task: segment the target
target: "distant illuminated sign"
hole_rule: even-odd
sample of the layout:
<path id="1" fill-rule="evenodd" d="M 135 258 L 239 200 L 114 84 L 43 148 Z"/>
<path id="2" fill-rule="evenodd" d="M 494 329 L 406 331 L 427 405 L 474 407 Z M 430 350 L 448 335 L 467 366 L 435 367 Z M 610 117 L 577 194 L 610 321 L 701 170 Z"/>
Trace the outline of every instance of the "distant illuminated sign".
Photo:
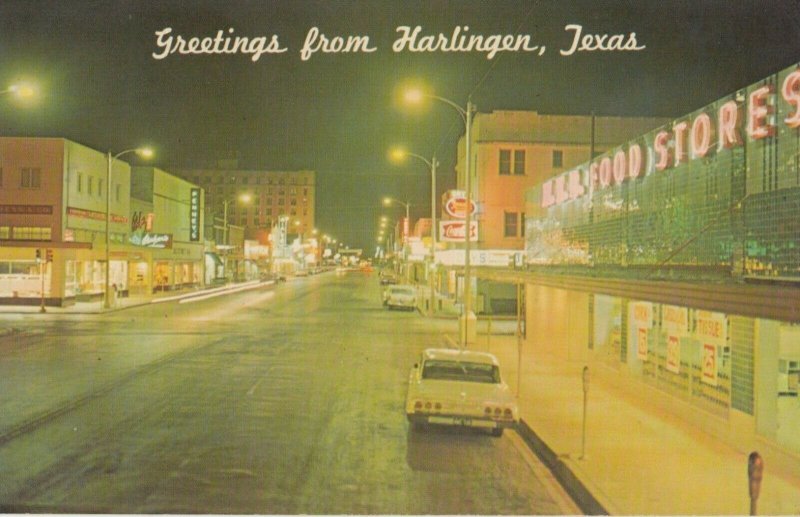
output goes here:
<path id="1" fill-rule="evenodd" d="M 199 241 L 200 235 L 200 188 L 191 188 L 190 197 L 190 221 L 189 225 L 190 235 L 190 241 Z"/>

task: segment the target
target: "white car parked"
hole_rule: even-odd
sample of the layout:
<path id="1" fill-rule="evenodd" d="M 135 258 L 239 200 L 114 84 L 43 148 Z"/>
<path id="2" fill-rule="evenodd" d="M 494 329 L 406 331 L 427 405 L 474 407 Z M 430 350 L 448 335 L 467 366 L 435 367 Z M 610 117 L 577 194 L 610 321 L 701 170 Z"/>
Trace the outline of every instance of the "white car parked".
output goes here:
<path id="1" fill-rule="evenodd" d="M 392 285 L 387 288 L 384 293 L 384 300 L 383 304 L 389 308 L 403 308 L 413 310 L 416 308 L 416 291 L 413 286 L 405 285 Z"/>
<path id="2" fill-rule="evenodd" d="M 419 361 L 411 370 L 406 401 L 406 412 L 409 422 L 418 427 L 430 424 L 471 427 L 489 429 L 494 436 L 501 436 L 505 428 L 510 428 L 519 424 L 519 412 L 516 400 L 506 383 L 501 379 L 499 365 L 496 357 L 489 353 L 448 349 L 427 349 L 422 354 Z"/>

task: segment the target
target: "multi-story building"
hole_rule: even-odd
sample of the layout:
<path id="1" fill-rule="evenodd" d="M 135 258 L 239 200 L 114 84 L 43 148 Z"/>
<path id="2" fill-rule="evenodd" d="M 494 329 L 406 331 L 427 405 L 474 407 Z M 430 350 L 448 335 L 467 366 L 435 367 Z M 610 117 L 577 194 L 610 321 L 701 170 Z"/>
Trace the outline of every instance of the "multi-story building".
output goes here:
<path id="1" fill-rule="evenodd" d="M 196 169 L 174 169 L 175 174 L 203 188 L 206 194 L 205 204 L 207 221 L 212 221 L 217 230 L 214 234 L 206 237 L 219 243 L 225 240 L 219 229 L 226 223 L 245 227 L 245 239 L 257 240 L 262 245 L 268 245 L 270 232 L 282 215 L 290 218 L 287 227 L 288 234 L 311 236 L 315 225 L 315 172 L 310 170 L 290 171 L 244 170 L 236 168 L 238 163 L 222 161 L 218 168 Z"/>
<path id="2" fill-rule="evenodd" d="M 185 283 L 198 283 L 196 272 L 202 270 L 202 237 L 197 232 L 195 240 L 186 235 L 193 221 L 190 217 L 189 193 L 193 187 L 183 181 L 181 187 L 155 185 L 151 190 L 170 202 L 163 204 L 153 198 L 142 207 L 131 200 L 131 168 L 125 161 L 113 160 L 108 188 L 108 156 L 78 143 L 59 138 L 0 137 L 0 303 L 37 304 L 44 298 L 47 305 L 63 305 L 103 296 L 106 285 L 105 264 L 109 257 L 109 284 L 121 295 L 148 293 L 157 283 L 152 265 L 155 247 L 167 248 L 184 263 L 194 263 Z M 140 222 L 148 220 L 157 222 L 158 234 L 149 234 L 141 240 Z M 110 247 L 106 248 L 106 213 L 110 213 L 108 232 Z M 171 205 L 175 202 L 182 205 L 178 215 Z M 202 211 L 194 221 L 202 227 Z M 198 191 L 198 202 L 202 204 L 202 191 Z M 107 211 L 107 194 L 110 190 L 111 195 Z"/>
<path id="3" fill-rule="evenodd" d="M 525 190 L 581 163 L 634 136 L 664 123 L 666 119 L 655 118 L 555 115 L 546 115 L 531 111 L 494 111 L 490 113 L 476 113 L 471 130 L 471 199 L 477 203 L 477 211 L 472 219 L 477 223 L 477 241 L 472 244 L 472 250 L 483 250 L 502 258 L 502 250 L 523 250 L 525 234 Z M 482 281 L 473 291 L 478 297 L 477 312 L 515 312 L 516 290 Z M 458 143 L 457 186 L 462 192 L 466 189 L 465 152 L 466 140 L 463 136 Z M 455 279 L 451 278 L 449 284 L 456 285 Z"/>
<path id="4" fill-rule="evenodd" d="M 729 440 L 744 452 L 757 449 L 773 458 L 798 458 L 800 454 L 800 217 L 800 68 L 793 66 L 619 146 L 528 191 L 527 254 L 526 292 L 528 344 L 539 353 L 546 352 L 563 361 L 577 360 L 637 390 L 649 390 L 653 404 L 663 405 L 710 433 Z"/>
<path id="5" fill-rule="evenodd" d="M 531 111 L 494 111 L 475 114 L 471 130 L 472 178 L 471 183 L 472 199 L 478 203 L 478 212 L 475 219 L 478 223 L 478 241 L 473 247 L 477 249 L 509 249 L 520 250 L 524 249 L 525 205 L 523 191 L 587 160 L 592 153 L 596 155 L 637 135 L 665 123 L 666 119 L 659 118 L 546 115 Z M 465 137 L 459 140 L 458 161 L 456 167 L 458 189 L 464 190 L 466 185 L 465 166 Z"/>

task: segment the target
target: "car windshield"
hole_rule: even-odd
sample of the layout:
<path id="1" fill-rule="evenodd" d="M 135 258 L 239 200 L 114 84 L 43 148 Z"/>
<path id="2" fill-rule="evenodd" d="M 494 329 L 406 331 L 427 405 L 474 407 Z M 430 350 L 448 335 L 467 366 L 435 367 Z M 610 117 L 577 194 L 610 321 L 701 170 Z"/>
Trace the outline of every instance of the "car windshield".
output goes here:
<path id="1" fill-rule="evenodd" d="M 495 365 L 483 363 L 466 362 L 443 360 L 428 360 L 423 364 L 422 379 L 441 380 L 448 380 L 487 383 L 500 383 L 499 368 Z"/>
<path id="2" fill-rule="evenodd" d="M 413 291 L 409 288 L 395 288 L 391 290 L 393 294 L 409 295 L 413 295 Z"/>

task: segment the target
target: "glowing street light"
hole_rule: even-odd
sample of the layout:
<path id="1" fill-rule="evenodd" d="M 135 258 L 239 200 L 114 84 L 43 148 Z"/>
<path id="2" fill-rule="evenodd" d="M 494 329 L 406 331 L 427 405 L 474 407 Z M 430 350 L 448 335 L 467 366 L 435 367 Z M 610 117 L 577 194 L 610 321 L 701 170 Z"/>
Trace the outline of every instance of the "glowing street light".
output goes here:
<path id="1" fill-rule="evenodd" d="M 21 100 L 29 100 L 37 96 L 38 92 L 38 88 L 34 84 L 27 82 L 19 82 L 11 85 L 5 90 L 0 91 L 0 95 L 9 94 Z"/>
<path id="2" fill-rule="evenodd" d="M 109 151 L 107 154 L 106 195 L 105 246 L 105 279 L 104 308 L 111 308 L 112 304 L 112 294 L 110 291 L 110 229 L 111 209 L 110 205 L 111 193 L 111 179 L 113 162 L 117 159 L 126 154 L 135 153 L 144 158 L 148 159 L 152 157 L 154 153 L 152 149 L 145 147 L 127 149 L 114 155 Z"/>
<path id="3" fill-rule="evenodd" d="M 435 155 L 429 160 L 418 154 L 410 152 L 404 148 L 399 146 L 391 149 L 390 154 L 391 159 L 397 163 L 402 163 L 409 157 L 414 158 L 426 164 L 430 170 L 431 176 L 431 246 L 430 251 L 431 263 L 431 267 L 428 272 L 430 293 L 430 311 L 433 312 L 435 301 L 433 268 L 435 265 L 435 258 L 437 223 L 436 218 L 436 169 L 439 164 Z M 418 96 L 413 92 L 422 93 L 418 90 L 408 90 L 412 99 Z"/>
<path id="4" fill-rule="evenodd" d="M 419 88 L 410 88 L 405 90 L 403 97 L 406 103 L 412 105 L 417 105 L 427 98 L 437 100 L 448 105 L 457 111 L 465 124 L 466 155 L 465 160 L 466 177 L 465 181 L 466 201 L 467 207 L 472 207 L 471 172 L 471 131 L 472 115 L 475 109 L 470 97 L 468 98 L 466 108 L 463 108 L 449 99 L 428 93 Z M 475 318 L 471 308 L 471 265 L 470 261 L 471 245 L 471 210 L 467 208 L 465 222 L 465 265 L 464 274 L 463 309 L 460 342 L 462 348 L 466 347 L 469 336 L 468 325 L 469 321 Z"/>

